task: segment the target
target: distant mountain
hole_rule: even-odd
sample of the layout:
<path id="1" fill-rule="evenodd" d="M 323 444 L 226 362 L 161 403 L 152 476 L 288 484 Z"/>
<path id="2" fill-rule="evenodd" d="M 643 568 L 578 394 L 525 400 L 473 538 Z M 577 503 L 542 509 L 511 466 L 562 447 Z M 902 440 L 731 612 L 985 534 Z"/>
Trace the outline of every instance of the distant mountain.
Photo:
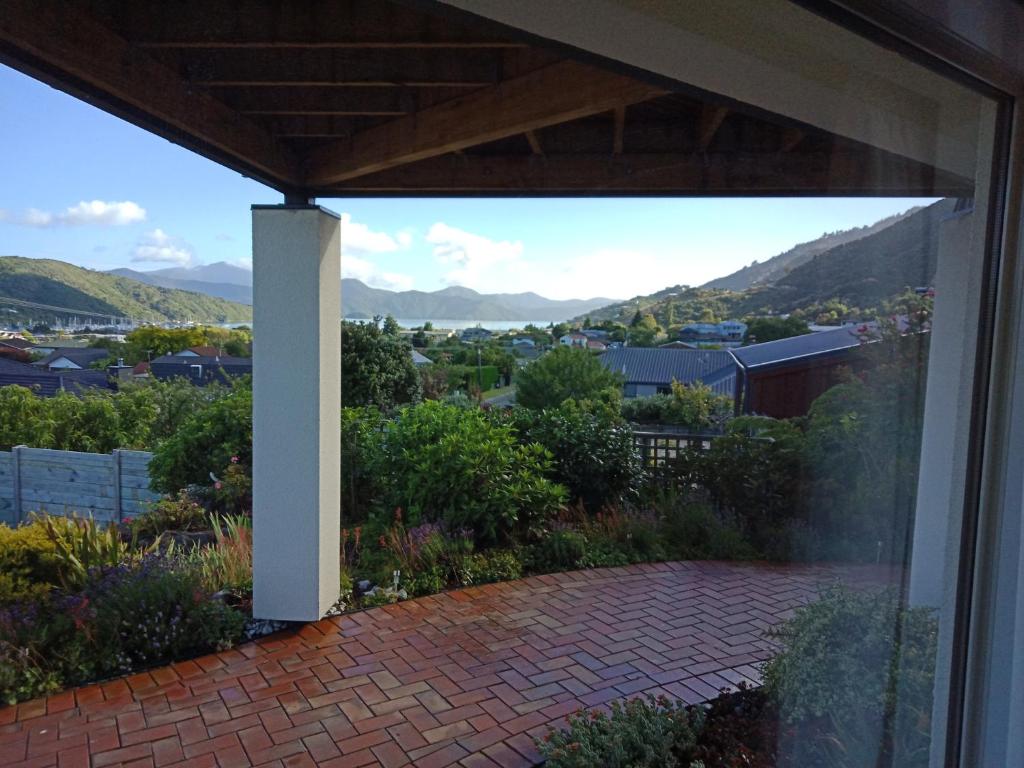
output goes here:
<path id="1" fill-rule="evenodd" d="M 947 198 L 924 208 L 917 208 L 869 227 L 838 233 L 843 241 L 823 251 L 808 254 L 821 241 L 796 247 L 761 266 L 775 262 L 775 268 L 769 275 L 740 289 L 723 288 L 720 281 L 713 281 L 696 289 L 679 285 L 610 305 L 589 313 L 595 321 L 612 320 L 628 324 L 638 309 L 644 314 L 651 313 L 663 327 L 695 321 L 706 312 L 721 318 L 792 313 L 835 299 L 850 308 L 869 310 L 909 288 L 932 285 L 937 263 L 939 223 L 952 213 L 956 201 Z M 722 279 L 745 282 L 752 274 L 748 271 L 740 281 L 741 271 Z M 850 239 L 844 235 L 871 229 L 870 233 Z M 775 260 L 797 252 L 787 264 Z"/>
<path id="2" fill-rule="evenodd" d="M 559 322 L 571 317 L 608 304 L 613 300 L 601 297 L 584 300 L 551 300 L 531 292 L 515 294 L 482 294 L 469 288 L 454 286 L 431 292 L 417 291 L 397 292 L 369 287 L 357 279 L 342 279 L 342 302 L 343 316 L 351 318 L 364 318 L 389 314 L 402 319 L 469 320 L 491 321 L 496 320 Z M 126 277 L 155 286 L 192 291 L 247 304 L 252 304 L 252 272 L 221 262 L 207 267 L 165 269 L 143 272 L 124 268 L 112 270 L 109 274 Z M 228 278 L 219 282 L 207 282 L 208 276 Z"/>
<path id="3" fill-rule="evenodd" d="M 252 270 L 222 261 L 193 267 L 171 267 L 150 271 L 145 274 L 169 279 L 195 281 L 211 283 L 224 283 L 252 287 Z"/>
<path id="4" fill-rule="evenodd" d="M 492 321 L 499 320 L 559 322 L 610 303 L 608 298 L 596 298 L 584 300 L 550 300 L 533 293 L 509 294 L 482 294 L 467 288 L 456 286 L 432 292 L 414 291 L 395 292 L 370 287 L 355 279 L 342 279 L 342 306 L 344 317 L 361 318 L 390 314 L 396 318 L 415 319 Z"/>
<path id="5" fill-rule="evenodd" d="M 184 279 L 166 276 L 162 274 L 166 270 L 160 270 L 153 272 L 143 272 L 125 268 L 110 270 L 107 274 L 124 277 L 158 287 L 195 292 L 235 302 L 252 305 L 252 288 L 241 284 L 222 282 L 207 282 L 196 279 Z"/>
<path id="6" fill-rule="evenodd" d="M 705 283 L 701 288 L 741 291 L 757 285 L 769 284 L 784 278 L 788 272 L 809 261 L 817 255 L 841 245 L 855 241 L 879 232 L 919 211 L 922 207 L 914 207 L 905 212 L 888 217 L 870 225 L 825 234 L 815 240 L 800 244 L 763 262 L 755 262 L 731 274 Z"/>
<path id="7" fill-rule="evenodd" d="M 85 269 L 57 260 L 2 256 L 0 260 L 0 307 L 5 310 L 3 317 L 37 319 L 55 315 L 87 315 L 130 317 L 151 321 L 248 322 L 252 320 L 252 307 L 204 294 L 150 285 L 127 277 Z M 3 298 L 13 299 L 64 308 L 66 312 L 20 308 L 14 304 L 4 305 Z"/>

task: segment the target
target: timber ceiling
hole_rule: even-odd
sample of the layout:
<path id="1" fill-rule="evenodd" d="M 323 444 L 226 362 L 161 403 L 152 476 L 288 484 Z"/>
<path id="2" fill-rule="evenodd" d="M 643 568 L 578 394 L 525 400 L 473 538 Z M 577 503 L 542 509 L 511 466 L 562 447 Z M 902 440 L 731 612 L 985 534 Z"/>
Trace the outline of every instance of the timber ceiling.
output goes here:
<path id="1" fill-rule="evenodd" d="M 464 16 L 430 15 L 424 2 L 410 6 L 381 0 L 1 0 L 0 5 L 0 61 L 291 195 L 302 197 L 485 195 L 971 195 L 971 182 L 926 165 L 689 88 L 645 81 Z"/>

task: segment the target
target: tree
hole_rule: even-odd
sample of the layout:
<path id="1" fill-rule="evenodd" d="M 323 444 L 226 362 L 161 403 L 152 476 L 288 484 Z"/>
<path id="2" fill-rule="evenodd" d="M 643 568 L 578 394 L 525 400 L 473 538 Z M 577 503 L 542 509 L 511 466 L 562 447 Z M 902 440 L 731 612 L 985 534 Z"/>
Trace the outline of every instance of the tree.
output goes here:
<path id="1" fill-rule="evenodd" d="M 346 406 L 373 405 L 386 410 L 403 403 L 418 402 L 421 396 L 420 378 L 411 356 L 411 346 L 398 336 L 385 333 L 375 322 L 359 323 L 342 321 L 342 403 Z"/>
<path id="2" fill-rule="evenodd" d="M 661 328 L 657 323 L 653 315 L 647 314 L 642 316 L 640 321 L 631 326 L 628 336 L 630 345 L 637 347 L 652 347 L 662 332 Z"/>
<path id="3" fill-rule="evenodd" d="M 643 319 L 643 315 L 638 307 L 631 321 L 630 326 L 635 328 L 639 326 Z"/>
<path id="4" fill-rule="evenodd" d="M 776 317 L 757 317 L 747 320 L 747 329 L 745 339 L 747 343 L 762 343 L 806 334 L 810 332 L 805 321 L 792 315 L 786 318 Z"/>
<path id="5" fill-rule="evenodd" d="M 584 349 L 569 347 L 558 347 L 523 369 L 517 377 L 517 402 L 524 407 L 540 409 L 558 406 L 566 400 L 602 399 L 606 400 L 617 398 L 621 392 L 622 382 L 621 377 L 603 366 L 598 359 Z"/>
<path id="6" fill-rule="evenodd" d="M 382 332 L 389 336 L 399 336 L 401 328 L 393 316 L 389 314 L 383 320 Z"/>

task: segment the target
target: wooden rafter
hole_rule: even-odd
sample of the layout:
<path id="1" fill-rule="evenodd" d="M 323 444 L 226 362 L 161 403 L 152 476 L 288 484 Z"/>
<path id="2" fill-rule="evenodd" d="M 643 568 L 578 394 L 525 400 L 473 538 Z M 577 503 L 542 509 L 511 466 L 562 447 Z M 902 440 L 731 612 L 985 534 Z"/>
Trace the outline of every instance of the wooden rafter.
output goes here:
<path id="1" fill-rule="evenodd" d="M 450 49 L 457 50 L 488 49 L 518 49 L 527 47 L 525 43 L 504 40 L 446 41 L 412 40 L 408 41 L 394 40 L 332 40 L 326 41 L 306 40 L 265 40 L 249 41 L 227 40 L 171 40 L 141 41 L 135 44 L 143 49 L 214 50 L 346 50 L 373 50 L 377 49 L 390 50 Z"/>
<path id="2" fill-rule="evenodd" d="M 0 60 L 92 102 L 168 138 L 191 147 L 280 187 L 291 187 L 297 183 L 295 159 L 263 129 L 205 93 L 187 89 L 176 72 L 142 52 L 80 10 L 77 5 L 56 0 L 4 0 L 0 5 Z"/>
<path id="3" fill-rule="evenodd" d="M 530 146 L 532 154 L 540 156 L 544 154 L 543 149 L 537 136 L 536 132 L 532 130 L 527 130 L 525 135 Z"/>
<path id="4" fill-rule="evenodd" d="M 355 134 L 349 139 L 312 150 L 307 160 L 305 180 L 309 188 L 318 188 L 386 169 L 610 110 L 622 105 L 643 101 L 664 94 L 663 90 L 640 81 L 570 61 L 564 61 Z"/>
<path id="5" fill-rule="evenodd" d="M 613 155 L 622 155 L 624 148 L 624 136 L 626 109 L 626 105 L 618 106 L 614 111 Z"/>
<path id="6" fill-rule="evenodd" d="M 902 158 L 890 158 L 884 162 L 864 163 L 862 153 L 846 151 L 795 155 L 783 163 L 775 153 L 694 153 L 602 155 L 526 155 L 504 156 L 469 155 L 437 157 L 352 179 L 318 191 L 326 196 L 337 195 L 405 193 L 416 194 L 572 194 L 591 193 L 757 195 L 803 194 L 943 196 L 963 194 L 972 187 L 969 181 Z"/>
<path id="7" fill-rule="evenodd" d="M 792 151 L 802 142 L 805 137 L 804 132 L 798 128 L 788 127 L 783 130 L 782 141 L 780 147 L 780 152 L 787 153 Z"/>
<path id="8" fill-rule="evenodd" d="M 729 112 L 728 107 L 705 105 L 702 109 L 699 123 L 697 147 L 699 152 L 706 152 L 724 120 Z"/>

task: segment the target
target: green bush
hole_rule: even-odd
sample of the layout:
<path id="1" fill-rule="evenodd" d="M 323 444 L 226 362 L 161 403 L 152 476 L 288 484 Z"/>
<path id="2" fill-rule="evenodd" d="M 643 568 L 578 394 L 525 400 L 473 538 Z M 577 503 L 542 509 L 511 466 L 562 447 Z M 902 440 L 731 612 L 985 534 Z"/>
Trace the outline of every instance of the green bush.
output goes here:
<path id="1" fill-rule="evenodd" d="M 487 552 L 473 554 L 464 561 L 460 579 L 461 584 L 465 586 L 516 580 L 522 576 L 522 564 L 514 552 L 510 550 L 492 550 Z"/>
<path id="2" fill-rule="evenodd" d="M 221 473 L 233 463 L 232 458 L 237 457 L 239 464 L 251 474 L 252 456 L 252 393 L 250 383 L 239 383 L 226 395 L 185 420 L 176 433 L 161 443 L 154 452 L 149 468 L 154 488 L 166 493 L 174 493 L 191 485 L 208 486 L 212 484 L 211 473 Z"/>
<path id="3" fill-rule="evenodd" d="M 569 529 L 557 529 L 550 532 L 539 541 L 525 549 L 523 555 L 524 563 L 530 571 L 539 573 L 554 572 L 584 567 L 588 553 L 589 542 L 585 534 Z"/>
<path id="4" fill-rule="evenodd" d="M 835 586 L 824 593 L 820 600 L 797 610 L 795 616 L 772 632 L 784 649 L 765 665 L 764 687 L 777 705 L 782 719 L 795 726 L 792 738 L 780 743 L 780 751 L 792 757 L 793 764 L 847 767 L 876 764 L 881 749 L 886 755 L 885 765 L 927 766 L 938 629 L 937 620 L 931 608 L 902 608 L 897 591 L 892 589 L 858 592 Z"/>
<path id="5" fill-rule="evenodd" d="M 59 583 L 59 566 L 55 543 L 48 535 L 44 526 L 37 522 L 23 525 L 13 528 L 0 524 L 0 604 L 40 595 Z"/>
<path id="6" fill-rule="evenodd" d="M 708 387 L 699 382 L 687 387 L 673 380 L 672 393 L 624 399 L 621 405 L 622 416 L 631 422 L 668 424 L 681 426 L 697 431 L 717 429 L 728 419 L 732 409 L 732 402 L 730 398 L 716 394 Z"/>
<path id="7" fill-rule="evenodd" d="M 366 519 L 372 510 L 377 497 L 377 468 L 381 462 L 380 452 L 382 448 L 384 417 L 378 409 L 373 407 L 358 408 L 343 408 L 341 412 L 341 455 L 342 505 L 346 521 L 361 521 Z"/>
<path id="8" fill-rule="evenodd" d="M 567 487 L 572 501 L 581 501 L 586 509 L 592 513 L 602 508 L 637 499 L 645 478 L 641 457 L 635 443 L 632 429 L 611 408 L 598 405 L 584 407 L 572 401 L 566 401 L 558 406 L 538 411 L 519 407 L 513 410 L 510 420 L 522 442 L 541 444 L 553 456 L 553 479 Z"/>
<path id="9" fill-rule="evenodd" d="M 700 708 L 688 708 L 682 702 L 649 696 L 624 702 L 612 701 L 610 715 L 599 711 L 581 712 L 568 716 L 568 729 L 561 731 L 552 730 L 543 738 L 537 740 L 537 747 L 545 759 L 547 768 L 670 768 L 689 765 L 689 758 L 703 725 L 704 715 Z"/>
<path id="10" fill-rule="evenodd" d="M 430 400 L 417 406 L 404 408 L 385 429 L 383 448 L 376 470 L 385 509 L 403 508 L 409 524 L 440 521 L 450 530 L 469 529 L 480 543 L 506 539 L 515 531 L 525 532 L 547 521 L 565 502 L 565 490 L 545 477 L 551 471 L 551 457 L 540 445 L 519 445 L 510 427 L 493 424 L 481 410 L 465 410 Z"/>
<path id="11" fill-rule="evenodd" d="M 134 535 L 141 537 L 149 537 L 158 536 L 166 531 L 195 531 L 207 529 L 207 511 L 184 492 L 180 492 L 174 496 L 162 499 L 152 505 L 148 511 L 132 519 L 126 521 Z"/>
<path id="12" fill-rule="evenodd" d="M 621 396 L 622 378 L 603 366 L 594 355 L 583 349 L 562 346 L 552 350 L 528 365 L 516 377 L 516 400 L 523 407 L 537 409 L 557 407 L 567 400 L 603 400 L 617 403 Z"/>
<path id="13" fill-rule="evenodd" d="M 673 559 L 686 560 L 750 560 L 765 557 L 742 534 L 736 526 L 721 521 L 706 504 L 671 498 L 660 505 L 661 531 L 667 556 Z"/>

